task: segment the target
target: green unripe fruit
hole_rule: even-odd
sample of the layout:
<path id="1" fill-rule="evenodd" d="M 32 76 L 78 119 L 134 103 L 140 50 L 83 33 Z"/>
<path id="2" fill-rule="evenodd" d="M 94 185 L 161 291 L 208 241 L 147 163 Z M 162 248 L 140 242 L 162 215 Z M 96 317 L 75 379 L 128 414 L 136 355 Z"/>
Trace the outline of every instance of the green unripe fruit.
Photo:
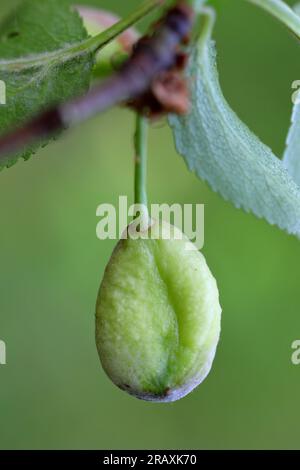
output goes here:
<path id="1" fill-rule="evenodd" d="M 179 230 L 169 224 L 152 222 L 152 226 L 137 239 L 128 238 L 120 241 L 114 251 L 105 272 L 98 296 L 96 314 L 96 342 L 102 364 L 107 374 L 118 387 L 141 399 L 160 402 L 166 402 L 178 400 L 187 394 L 203 381 L 211 369 L 220 333 L 221 310 L 216 282 L 209 269 L 203 256 Z"/>

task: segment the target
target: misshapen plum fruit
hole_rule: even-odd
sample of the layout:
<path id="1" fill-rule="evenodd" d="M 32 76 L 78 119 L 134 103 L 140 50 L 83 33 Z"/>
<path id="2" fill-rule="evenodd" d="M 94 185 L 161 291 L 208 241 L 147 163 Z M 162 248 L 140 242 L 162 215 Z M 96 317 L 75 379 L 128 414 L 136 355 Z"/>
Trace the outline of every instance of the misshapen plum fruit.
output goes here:
<path id="1" fill-rule="evenodd" d="M 140 399 L 159 402 L 168 402 L 178 400 L 190 392 L 205 379 L 211 368 L 220 334 L 221 310 L 216 282 L 207 265 L 204 257 L 178 229 L 165 223 L 152 222 L 152 226 L 137 239 L 133 239 L 129 236 L 118 243 L 107 266 L 98 296 L 96 314 L 96 342 L 101 362 L 106 373 L 117 386 Z"/>

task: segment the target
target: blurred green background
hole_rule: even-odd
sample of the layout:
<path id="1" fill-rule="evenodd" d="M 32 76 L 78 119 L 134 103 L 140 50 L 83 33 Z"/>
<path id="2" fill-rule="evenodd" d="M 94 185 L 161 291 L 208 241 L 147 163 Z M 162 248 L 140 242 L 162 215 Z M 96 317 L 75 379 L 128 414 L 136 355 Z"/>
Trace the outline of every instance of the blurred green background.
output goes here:
<path id="1" fill-rule="evenodd" d="M 6 342 L 8 365 L 0 367 L 0 448 L 5 449 L 76 449 L 159 448 L 182 449 L 299 448 L 299 408 L 300 368 L 291 364 L 291 342 L 300 338 L 300 299 L 299 295 L 300 257 L 300 242 L 262 221 L 235 209 L 189 173 L 174 147 L 171 133 L 166 125 L 154 125 L 151 132 L 149 172 L 149 193 L 151 202 L 206 203 L 205 245 L 204 254 L 218 282 L 223 310 L 222 335 L 212 371 L 207 379 L 194 393 L 174 404 L 152 404 L 139 401 L 120 391 L 109 382 L 100 366 L 94 342 L 94 308 L 97 291 L 114 242 L 96 240 L 96 208 L 101 202 L 117 203 L 119 195 L 129 195 L 132 201 L 133 175 L 133 152 L 132 147 L 133 115 L 128 111 L 116 109 L 96 118 L 68 133 L 27 162 L 22 162 L 0 174 L 0 208 L 1 220 L 0 243 L 0 338 Z M 292 81 L 300 78 L 299 44 L 287 31 L 265 13 L 241 0 L 216 0 L 219 15 L 215 35 L 217 41 L 220 75 L 225 94 L 235 110 L 278 155 L 282 153 L 290 118 Z M 106 0 L 90 0 L 80 2 L 103 6 L 125 16 L 140 1 Z M 1 15 L 9 11 L 17 1 L 1 0 Z"/>

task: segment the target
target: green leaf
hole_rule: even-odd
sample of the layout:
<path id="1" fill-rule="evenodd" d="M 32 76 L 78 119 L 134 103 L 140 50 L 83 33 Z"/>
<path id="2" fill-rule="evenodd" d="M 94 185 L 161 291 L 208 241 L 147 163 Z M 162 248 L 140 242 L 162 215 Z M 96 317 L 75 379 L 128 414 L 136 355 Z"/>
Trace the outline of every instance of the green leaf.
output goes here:
<path id="1" fill-rule="evenodd" d="M 0 78 L 6 85 L 6 105 L 0 106 L 0 128 L 2 134 L 19 125 L 37 112 L 51 104 L 85 92 L 89 85 L 93 59 L 91 53 L 69 54 L 69 46 L 85 39 L 87 35 L 79 15 L 65 2 L 61 0 L 42 1 L 38 0 L 26 0 L 0 28 Z M 26 159 L 37 149 L 37 145 L 24 149 L 20 155 L 9 156 L 5 159 L 1 159 L 0 166 L 12 166 L 20 156 Z"/>
<path id="2" fill-rule="evenodd" d="M 212 189 L 234 204 L 237 208 L 241 208 L 267 220 L 271 224 L 275 224 L 290 233 L 300 236 L 300 193 L 299 189 L 288 173 L 281 161 L 276 158 L 268 147 L 263 144 L 240 120 L 231 109 L 225 99 L 220 88 L 216 66 L 216 56 L 214 44 L 211 40 L 212 21 L 209 16 L 205 16 L 206 20 L 204 29 L 197 48 L 192 53 L 188 70 L 188 76 L 190 81 L 192 109 L 188 115 L 183 117 L 170 116 L 170 124 L 173 129 L 177 150 L 184 158 L 190 170 L 194 172 L 202 179 L 208 182 Z"/>
<path id="3" fill-rule="evenodd" d="M 288 29 L 298 37 L 300 37 L 300 19 L 293 9 L 288 6 L 284 1 L 280 0 L 247 0 L 260 7 L 270 14 L 276 18 L 283 24 L 288 27 Z"/>
<path id="4" fill-rule="evenodd" d="M 291 125 L 289 131 L 287 139 L 285 152 L 283 158 L 283 163 L 294 180 L 300 187 L 300 95 L 299 91 L 295 93 L 295 98 L 296 100 L 293 109 Z"/>
<path id="5" fill-rule="evenodd" d="M 300 94 L 299 90 L 300 82 L 296 80 L 293 84 L 293 88 L 299 88 L 293 94 L 293 100 L 294 104 L 293 109 L 291 123 L 286 143 L 286 147 L 285 152 L 283 158 L 283 163 L 286 168 L 296 183 L 300 186 Z M 295 4 L 294 9 L 295 13 L 300 16 L 300 4 Z"/>
<path id="6" fill-rule="evenodd" d="M 70 5 L 70 0 L 25 0 L 10 18 L 0 26 L 0 78 L 6 85 L 6 106 L 0 105 L 0 133 L 4 134 L 20 125 L 39 112 L 55 103 L 59 103 L 75 96 L 84 94 L 89 86 L 95 53 L 109 43 L 120 34 L 153 10 L 161 5 L 160 0 L 148 0 L 141 5 L 130 15 L 96 36 L 88 38 L 82 21 L 77 12 Z M 0 170 L 4 167 L 13 165 L 21 156 L 26 159 L 39 148 L 38 143 L 26 148 L 18 155 L 1 157 Z M 39 143 L 45 146 L 47 140 Z"/>

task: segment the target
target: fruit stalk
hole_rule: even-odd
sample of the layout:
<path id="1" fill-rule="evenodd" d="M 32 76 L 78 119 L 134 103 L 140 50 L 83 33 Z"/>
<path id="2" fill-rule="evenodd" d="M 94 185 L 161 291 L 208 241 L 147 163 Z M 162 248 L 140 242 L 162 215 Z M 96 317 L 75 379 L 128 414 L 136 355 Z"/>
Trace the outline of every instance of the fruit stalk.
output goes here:
<path id="1" fill-rule="evenodd" d="M 138 114 L 136 116 L 136 120 L 135 145 L 135 204 L 139 204 L 143 205 L 147 207 L 146 178 L 147 180 L 147 155 L 148 151 L 147 147 L 148 127 L 148 119 Z"/>

